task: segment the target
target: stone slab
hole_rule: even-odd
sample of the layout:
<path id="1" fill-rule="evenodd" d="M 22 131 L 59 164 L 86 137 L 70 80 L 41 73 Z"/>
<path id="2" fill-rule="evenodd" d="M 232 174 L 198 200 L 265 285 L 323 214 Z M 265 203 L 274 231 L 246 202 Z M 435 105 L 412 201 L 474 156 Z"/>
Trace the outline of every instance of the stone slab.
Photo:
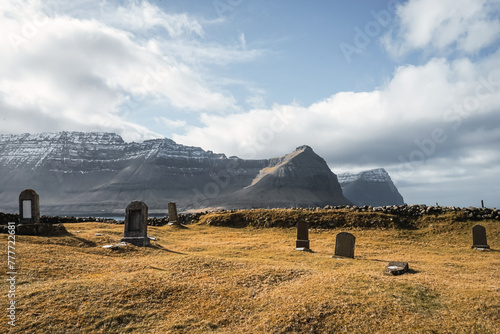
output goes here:
<path id="1" fill-rule="evenodd" d="M 394 275 L 401 275 L 407 273 L 409 270 L 409 266 L 407 262 L 403 262 L 391 261 L 387 266 L 385 269 L 385 273 L 387 274 Z"/>
<path id="2" fill-rule="evenodd" d="M 306 221 L 302 220 L 297 223 L 297 233 L 296 248 L 305 248 L 309 249 L 310 248 L 310 244 L 308 236 L 308 224 Z"/>
<path id="3" fill-rule="evenodd" d="M 355 240 L 355 236 L 350 233 L 346 232 L 340 232 L 336 237 L 335 252 L 335 256 L 340 257 L 354 258 Z"/>
<path id="4" fill-rule="evenodd" d="M 473 242 L 472 248 L 482 248 L 486 249 L 490 248 L 488 244 L 487 243 L 486 233 L 486 229 L 484 226 L 480 225 L 476 225 L 472 228 L 472 232 Z"/>

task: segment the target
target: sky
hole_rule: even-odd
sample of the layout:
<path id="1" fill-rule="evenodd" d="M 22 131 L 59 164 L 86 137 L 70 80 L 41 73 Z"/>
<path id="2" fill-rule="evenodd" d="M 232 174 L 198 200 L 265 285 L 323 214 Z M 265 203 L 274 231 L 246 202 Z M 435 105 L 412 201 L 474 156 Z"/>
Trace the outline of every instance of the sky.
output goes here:
<path id="1" fill-rule="evenodd" d="M 151 0 L 147 1 L 113 0 L 1 0 L 0 8 L 0 133 L 9 134 L 67 131 L 101 131 L 119 133 L 127 142 L 166 137 L 182 144 L 248 159 L 267 158 L 284 155 L 303 145 L 308 145 L 327 162 L 334 173 L 353 172 L 382 167 L 386 168 L 407 204 L 477 206 L 500 207 L 500 0 L 315 0 Z"/>

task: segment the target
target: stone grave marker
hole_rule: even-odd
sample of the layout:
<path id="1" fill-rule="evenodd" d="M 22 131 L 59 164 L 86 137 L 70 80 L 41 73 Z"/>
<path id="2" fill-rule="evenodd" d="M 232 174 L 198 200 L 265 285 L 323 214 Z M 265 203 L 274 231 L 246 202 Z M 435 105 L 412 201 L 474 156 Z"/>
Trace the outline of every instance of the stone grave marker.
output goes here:
<path id="1" fill-rule="evenodd" d="M 308 223 L 303 220 L 299 220 L 297 224 L 297 232 L 296 249 L 299 250 L 309 250 L 310 248 L 310 243 L 308 237 Z"/>
<path id="2" fill-rule="evenodd" d="M 389 275 L 401 275 L 406 273 L 409 272 L 409 266 L 407 262 L 404 262 L 390 261 L 385 270 L 385 273 Z"/>
<path id="3" fill-rule="evenodd" d="M 171 224 L 179 224 L 178 220 L 178 216 L 177 211 L 176 204 L 175 202 L 172 202 L 168 203 L 169 222 Z"/>
<path id="4" fill-rule="evenodd" d="M 19 220 L 17 225 L 16 234 L 23 235 L 45 235 L 49 236 L 56 235 L 63 235 L 67 233 L 67 231 L 63 225 L 58 223 L 48 222 L 41 223 L 40 214 L 39 196 L 33 189 L 26 189 L 19 194 Z"/>
<path id="5" fill-rule="evenodd" d="M 486 230 L 484 226 L 480 225 L 476 225 L 472 228 L 473 244 L 472 248 L 481 248 L 486 249 L 490 248 L 488 244 L 487 243 L 486 234 Z"/>
<path id="6" fill-rule="evenodd" d="M 355 238 L 351 233 L 346 232 L 342 232 L 338 234 L 337 233 L 336 239 L 335 252 L 335 256 L 342 257 L 354 258 Z"/>
<path id="7" fill-rule="evenodd" d="M 23 190 L 19 196 L 19 224 L 27 225 L 38 224 L 40 223 L 39 195 L 35 191 L 31 189 Z"/>
<path id="8" fill-rule="evenodd" d="M 150 240 L 147 236 L 147 229 L 148 209 L 147 205 L 143 202 L 139 201 L 134 201 L 129 204 L 126 209 L 125 222 L 124 232 L 124 236 L 121 241 L 130 243 L 140 247 L 148 246 L 150 244 Z"/>

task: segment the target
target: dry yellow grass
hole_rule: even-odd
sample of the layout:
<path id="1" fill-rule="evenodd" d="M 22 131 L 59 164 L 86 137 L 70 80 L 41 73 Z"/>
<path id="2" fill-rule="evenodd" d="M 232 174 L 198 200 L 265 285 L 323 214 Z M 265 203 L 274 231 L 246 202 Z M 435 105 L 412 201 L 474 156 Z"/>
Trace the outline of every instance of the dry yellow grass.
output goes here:
<path id="1" fill-rule="evenodd" d="M 142 248 L 127 246 L 119 250 L 102 249 L 103 245 L 119 242 L 123 234 L 123 225 L 88 223 L 65 225 L 71 235 L 60 237 L 18 236 L 16 247 L 19 271 L 17 286 L 17 326 L 10 332 L 27 333 L 336 333 L 500 333 L 500 223 L 491 221 L 481 222 L 487 229 L 491 251 L 483 252 L 471 249 L 471 228 L 474 222 L 454 222 L 437 219 L 429 226 L 416 230 L 339 229 L 331 230 L 311 230 L 310 235 L 312 253 L 295 251 L 296 229 L 270 228 L 266 229 L 216 227 L 200 224 L 181 229 L 172 226 L 148 227 L 148 235 L 159 237 L 152 247 Z M 356 236 L 356 259 L 333 259 L 335 236 L 339 231 L 349 231 Z M 388 261 L 408 261 L 413 272 L 402 276 L 387 276 L 382 273 Z M 7 307 L 7 284 L 2 283 L 2 311 Z M 8 332 L 6 311 L 3 311 L 0 332 Z M 7 238 L 2 234 L 0 247 L 6 250 Z M 1 262 L 6 264 L 5 250 Z"/>

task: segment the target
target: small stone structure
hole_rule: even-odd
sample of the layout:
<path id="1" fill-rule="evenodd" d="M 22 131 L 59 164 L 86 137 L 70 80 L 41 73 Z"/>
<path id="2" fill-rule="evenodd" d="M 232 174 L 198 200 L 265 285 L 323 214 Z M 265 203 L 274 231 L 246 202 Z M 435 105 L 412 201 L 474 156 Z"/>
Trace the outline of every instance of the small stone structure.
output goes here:
<path id="1" fill-rule="evenodd" d="M 309 250 L 310 248 L 310 243 L 308 237 L 308 223 L 303 220 L 299 220 L 297 224 L 297 232 L 296 249 L 299 250 Z"/>
<path id="2" fill-rule="evenodd" d="M 136 246 L 143 247 L 148 246 L 150 243 L 149 239 L 147 235 L 147 229 L 148 209 L 147 205 L 143 202 L 139 201 L 133 201 L 127 206 L 126 211 L 125 219 L 124 236 L 121 241 L 133 244 Z"/>
<path id="3" fill-rule="evenodd" d="M 402 262 L 391 261 L 388 265 L 385 270 L 385 273 L 389 275 L 401 275 L 408 272 L 409 270 L 409 266 L 407 262 Z"/>
<path id="4" fill-rule="evenodd" d="M 488 249 L 490 248 L 488 244 L 487 243 L 486 234 L 486 230 L 484 226 L 480 225 L 475 225 L 472 229 L 473 244 L 472 248 L 483 248 Z"/>
<path id="5" fill-rule="evenodd" d="M 176 204 L 175 202 L 171 202 L 169 203 L 168 204 L 168 209 L 169 219 L 169 223 L 174 224 L 179 224 L 178 216 L 177 211 Z"/>
<path id="6" fill-rule="evenodd" d="M 40 223 L 40 217 L 39 196 L 34 190 L 30 189 L 25 189 L 19 196 L 19 224 L 24 225 L 31 225 Z"/>
<path id="7" fill-rule="evenodd" d="M 55 235 L 63 235 L 67 233 L 65 227 L 61 224 L 56 224 L 50 221 L 41 222 L 40 213 L 39 196 L 33 189 L 26 189 L 19 194 L 19 221 L 16 228 L 16 234 L 23 235 L 44 235 L 48 236 Z"/>
<path id="8" fill-rule="evenodd" d="M 338 234 L 337 233 L 336 239 L 335 252 L 335 256 L 341 257 L 354 258 L 355 241 L 355 237 L 353 234 L 346 232 L 342 232 Z"/>

